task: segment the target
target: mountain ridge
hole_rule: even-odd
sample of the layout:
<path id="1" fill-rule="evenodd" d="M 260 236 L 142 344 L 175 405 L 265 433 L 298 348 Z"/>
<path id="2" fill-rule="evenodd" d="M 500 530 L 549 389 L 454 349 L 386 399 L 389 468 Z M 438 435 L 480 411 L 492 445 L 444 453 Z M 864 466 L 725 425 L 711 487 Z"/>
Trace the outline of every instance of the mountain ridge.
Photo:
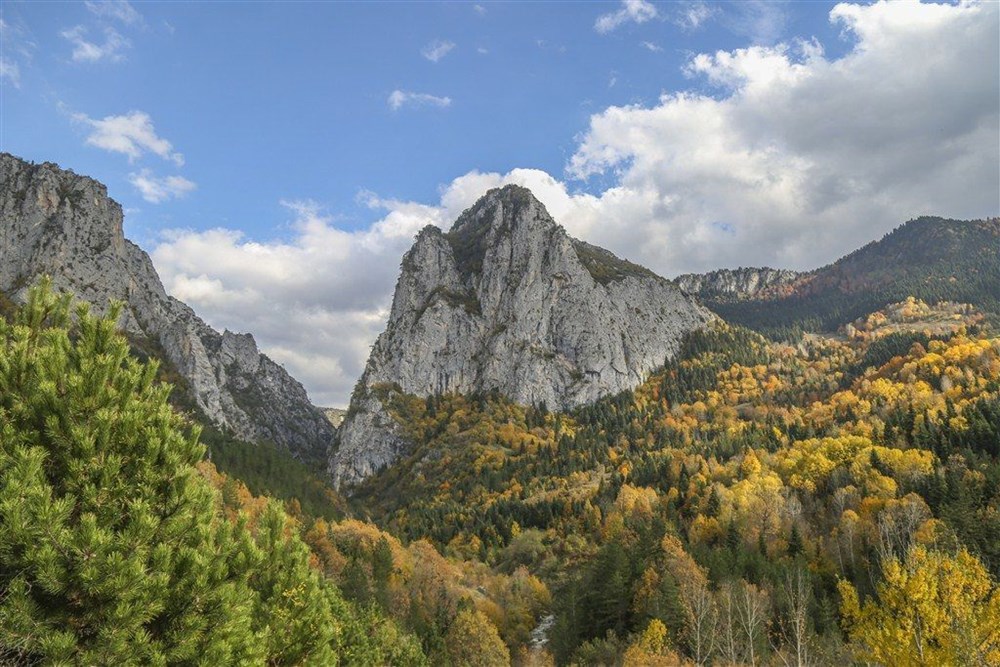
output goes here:
<path id="1" fill-rule="evenodd" d="M 804 272 L 766 267 L 741 267 L 734 269 L 719 269 L 703 273 L 690 273 L 677 276 L 674 281 L 684 292 L 708 299 L 714 298 L 735 300 L 752 298 L 775 287 L 792 284 L 804 275 Z"/>
<path id="2" fill-rule="evenodd" d="M 951 301 L 971 303 L 997 318 L 1000 312 L 1000 218 L 958 220 L 924 215 L 906 222 L 883 236 L 823 267 L 800 274 L 790 281 L 770 285 L 747 298 L 731 299 L 716 294 L 702 295 L 705 304 L 724 319 L 771 335 L 786 336 L 797 331 L 826 331 L 910 296 L 930 302 Z"/>
<path id="3" fill-rule="evenodd" d="M 0 290 L 19 300 L 33 281 L 43 274 L 50 275 L 56 288 L 72 292 L 102 313 L 112 298 L 125 302 L 121 325 L 134 342 L 159 350 L 190 387 L 193 402 L 210 422 L 246 441 L 270 441 L 309 461 L 322 460 L 334 428 L 309 401 L 304 388 L 279 365 L 260 352 L 252 335 L 214 331 L 184 303 L 167 295 L 147 253 L 124 237 L 122 207 L 109 197 L 105 185 L 49 162 L 34 164 L 4 152 L 0 156 Z"/>

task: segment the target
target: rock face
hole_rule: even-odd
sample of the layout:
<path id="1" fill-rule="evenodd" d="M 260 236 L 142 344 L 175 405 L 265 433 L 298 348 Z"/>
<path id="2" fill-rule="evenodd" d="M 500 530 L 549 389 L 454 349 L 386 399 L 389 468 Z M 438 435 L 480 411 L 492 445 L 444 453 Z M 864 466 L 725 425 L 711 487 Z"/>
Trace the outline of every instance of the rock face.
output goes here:
<path id="1" fill-rule="evenodd" d="M 197 406 L 211 422 L 252 443 L 266 440 L 285 447 L 302 460 L 322 461 L 335 430 L 320 411 L 311 405 L 304 388 L 277 364 L 259 352 L 251 334 L 219 333 L 208 326 L 185 304 L 167 295 L 147 254 L 123 237 L 121 206 L 109 198 L 104 185 L 49 163 L 35 165 L 8 154 L 0 154 L 0 290 L 19 298 L 40 274 L 51 275 L 55 287 L 70 291 L 99 310 L 105 309 L 112 298 L 125 302 L 122 326 L 133 340 L 145 348 L 152 348 L 182 376 Z"/>
<path id="2" fill-rule="evenodd" d="M 378 397 L 380 387 L 422 396 L 446 392 L 470 393 L 497 390 L 516 402 L 568 409 L 636 386 L 677 351 L 681 337 L 714 317 L 666 280 L 645 269 L 567 235 L 528 190 L 515 186 L 492 190 L 461 215 L 447 234 L 430 225 L 422 230 L 403 260 L 386 331 L 376 341 L 344 422 L 339 429 L 329 468 L 336 485 L 356 483 L 404 455 L 408 447 Z"/>
<path id="3" fill-rule="evenodd" d="M 722 269 L 700 274 L 684 274 L 674 279 L 674 283 L 685 293 L 705 298 L 738 300 L 753 297 L 771 288 L 791 284 L 804 275 L 796 271 L 767 268 L 741 267 L 737 269 Z"/>

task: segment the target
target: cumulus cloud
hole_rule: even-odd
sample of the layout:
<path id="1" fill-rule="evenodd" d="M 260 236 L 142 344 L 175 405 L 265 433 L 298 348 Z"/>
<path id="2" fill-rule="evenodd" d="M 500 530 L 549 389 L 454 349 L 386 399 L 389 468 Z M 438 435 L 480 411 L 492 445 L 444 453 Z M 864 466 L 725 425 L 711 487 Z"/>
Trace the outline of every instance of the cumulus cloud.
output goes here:
<path id="1" fill-rule="evenodd" d="M 62 37 L 73 45 L 72 60 L 76 62 L 93 63 L 104 61 L 113 62 L 121 61 L 124 57 L 121 52 L 130 46 L 130 41 L 109 26 L 104 29 L 104 44 L 88 41 L 87 35 L 88 31 L 85 26 L 79 25 L 61 32 Z"/>
<path id="2" fill-rule="evenodd" d="M 140 25 L 144 22 L 141 15 L 127 0 L 96 0 L 98 1 L 87 0 L 84 4 L 88 10 L 98 17 L 117 20 L 128 25 Z"/>
<path id="3" fill-rule="evenodd" d="M 170 199 L 182 197 L 197 188 L 195 183 L 183 177 L 175 175 L 164 177 L 157 177 L 148 169 L 143 169 L 138 172 L 129 174 L 128 180 L 146 201 L 152 203 L 161 203 Z"/>
<path id="4" fill-rule="evenodd" d="M 658 16 L 657 8 L 651 3 L 644 0 L 622 0 L 621 7 L 618 11 L 599 16 L 594 25 L 596 31 L 603 34 L 610 32 L 629 22 L 640 24 L 650 20 Z"/>
<path id="5" fill-rule="evenodd" d="M 839 4 L 829 17 L 854 44 L 844 57 L 828 60 L 816 41 L 696 55 L 687 66 L 690 75 L 716 88 L 713 95 L 679 92 L 664 94 L 655 106 L 612 107 L 594 116 L 568 167 L 578 179 L 609 172 L 618 183 L 602 196 L 603 219 L 591 237 L 664 273 L 708 269 L 715 265 L 768 264 L 809 269 L 863 244 L 912 216 L 929 213 L 968 217 L 996 214 L 998 205 L 998 80 L 998 9 L 995 3 L 948 5 L 884 2 L 868 6 Z"/>
<path id="6" fill-rule="evenodd" d="M 99 120 L 92 119 L 83 113 L 72 113 L 73 120 L 91 127 L 92 131 L 86 139 L 87 144 L 112 152 L 126 154 L 131 162 L 148 152 L 152 153 L 179 166 L 184 164 L 183 154 L 174 151 L 171 142 L 157 135 L 151 118 L 147 113 L 140 111 L 132 111 L 124 115 L 108 116 Z"/>
<path id="7" fill-rule="evenodd" d="M 153 260 L 171 294 L 189 303 L 214 326 L 253 332 L 266 351 L 309 388 L 311 399 L 318 404 L 343 405 L 362 370 L 369 347 L 384 324 L 401 256 L 419 229 L 428 224 L 441 224 L 440 213 L 435 207 L 381 200 L 371 195 L 367 203 L 385 212 L 381 220 L 365 231 L 339 230 L 318 205 L 308 201 L 283 202 L 292 216 L 295 235 L 291 241 L 261 243 L 244 238 L 238 231 L 218 229 L 201 232 L 176 231 L 153 251 Z"/>
<path id="8" fill-rule="evenodd" d="M 516 169 L 506 174 L 471 172 L 450 181 L 431 204 L 385 200 L 367 193 L 364 199 L 381 217 L 368 229 L 346 232 L 310 202 L 289 203 L 297 231 L 292 241 L 252 241 L 233 231 L 177 232 L 158 246 L 152 256 L 169 290 L 218 327 L 254 331 L 263 348 L 304 382 L 317 403 L 344 405 L 386 315 L 401 256 L 423 224 L 446 227 L 488 188 L 513 182 L 530 188 L 572 235 L 609 248 L 664 275 L 746 264 L 812 269 L 872 240 L 909 218 L 926 213 L 965 218 L 997 215 L 1000 168 L 998 41 L 998 7 L 994 2 L 950 5 L 886 2 L 869 5 L 840 4 L 829 15 L 852 45 L 844 56 L 829 59 L 818 42 L 807 41 L 695 55 L 685 68 L 692 81 L 708 92 L 666 92 L 655 104 L 611 107 L 593 116 L 566 168 L 570 179 L 600 178 L 612 186 L 593 194 L 582 191 L 582 181 L 561 179 L 538 170 Z"/>
<path id="9" fill-rule="evenodd" d="M 456 45 L 452 41 L 434 40 L 424 47 L 421 51 L 421 55 L 426 59 L 432 62 L 436 63 L 445 57 L 448 53 L 454 49 Z"/>
<path id="10" fill-rule="evenodd" d="M 648 41 L 644 41 L 639 44 L 647 50 L 654 53 L 663 51 L 663 48 L 656 44 Z"/>
<path id="11" fill-rule="evenodd" d="M 446 108 L 450 106 L 452 102 L 450 97 L 441 97 L 429 94 L 404 91 L 396 89 L 390 94 L 387 100 L 388 105 L 394 112 L 405 106 L 419 107 L 426 106 L 441 108 Z"/>

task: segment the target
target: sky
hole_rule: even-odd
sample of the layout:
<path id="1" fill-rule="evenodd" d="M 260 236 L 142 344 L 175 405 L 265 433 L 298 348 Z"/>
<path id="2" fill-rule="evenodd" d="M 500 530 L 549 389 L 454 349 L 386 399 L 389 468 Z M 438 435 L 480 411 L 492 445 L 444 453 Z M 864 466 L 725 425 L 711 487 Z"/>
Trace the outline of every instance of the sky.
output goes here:
<path id="1" fill-rule="evenodd" d="M 375 338 L 384 328 L 401 256 L 427 223 L 445 227 L 489 188 L 512 182 L 528 186 L 570 233 L 668 276 L 740 265 L 808 269 L 823 265 L 922 214 L 973 219 L 1000 214 L 1000 13 L 997 2 L 646 2 L 343 2 L 5 2 L 0 5 L 0 149 L 36 162 L 49 161 L 102 181 L 125 210 L 125 233 L 149 252 L 168 292 L 190 304 L 213 327 L 252 332 L 263 350 L 301 380 L 316 404 L 345 406 Z"/>

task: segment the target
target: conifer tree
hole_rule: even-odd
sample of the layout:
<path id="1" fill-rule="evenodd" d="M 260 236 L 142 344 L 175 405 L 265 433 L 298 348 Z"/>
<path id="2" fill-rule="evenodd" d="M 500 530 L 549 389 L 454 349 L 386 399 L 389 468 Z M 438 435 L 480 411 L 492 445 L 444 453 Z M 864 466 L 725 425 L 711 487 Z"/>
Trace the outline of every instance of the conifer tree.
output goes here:
<path id="1" fill-rule="evenodd" d="M 207 661 L 216 665 L 258 659 L 249 622 L 250 598 L 244 571 L 259 557 L 248 536 L 215 519 L 212 491 L 197 477 L 193 465 L 203 454 L 196 435 L 184 435 L 181 419 L 167 404 L 168 387 L 154 383 L 156 364 L 144 365 L 129 357 L 128 343 L 115 330 L 121 307 L 113 305 L 107 318 L 94 317 L 84 305 L 71 309 L 69 296 L 54 296 L 47 283 L 33 289 L 13 323 L 0 322 L 0 659 L 89 664 L 179 664 Z"/>
<path id="2" fill-rule="evenodd" d="M 173 665 L 426 664 L 416 640 L 376 612 L 360 612 L 310 566 L 310 553 L 282 508 L 272 501 L 250 531 L 246 514 L 230 521 L 222 511 L 223 498 L 194 467 L 203 455 L 196 428 L 190 429 L 166 401 L 170 386 L 154 383 L 157 367 L 134 360 L 116 326 L 122 307 L 113 304 L 107 317 L 92 316 L 85 305 L 71 308 L 69 296 L 54 296 L 47 281 L 34 289 L 12 323 L 0 321 L 0 664 Z"/>

